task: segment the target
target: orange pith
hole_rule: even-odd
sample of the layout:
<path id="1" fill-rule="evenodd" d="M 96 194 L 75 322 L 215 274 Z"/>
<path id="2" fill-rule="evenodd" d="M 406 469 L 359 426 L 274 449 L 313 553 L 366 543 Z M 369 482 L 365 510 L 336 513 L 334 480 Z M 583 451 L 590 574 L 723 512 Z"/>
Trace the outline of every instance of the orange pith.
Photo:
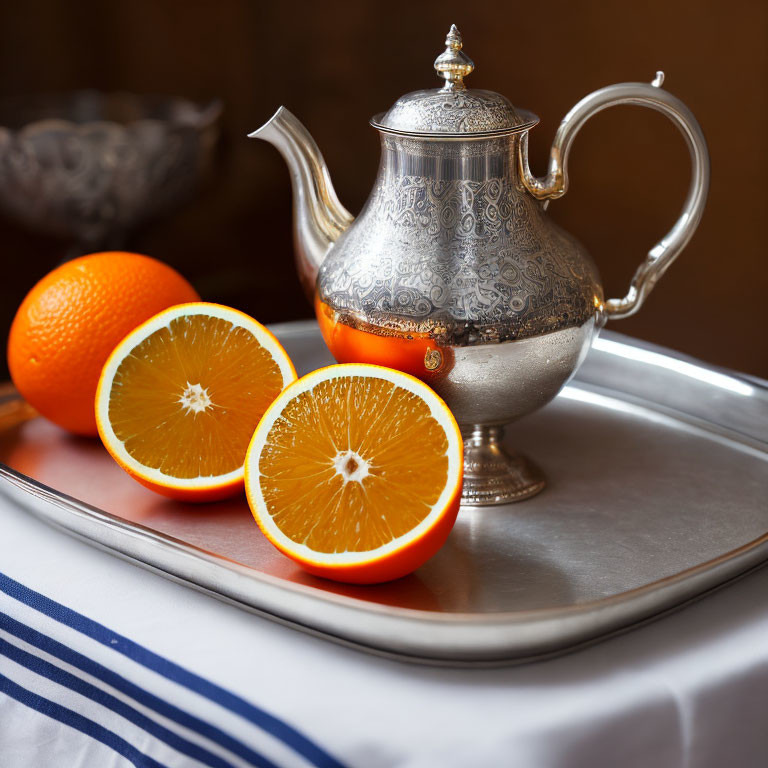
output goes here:
<path id="1" fill-rule="evenodd" d="M 429 414 L 426 404 L 415 395 L 387 381 L 344 378 L 320 382 L 315 388 L 291 401 L 271 429 L 259 466 L 262 490 L 270 513 L 278 526 L 290 538 L 319 552 L 359 551 L 372 550 L 408 532 L 429 514 L 447 480 L 447 441 L 444 432 Z M 359 475 L 367 463 L 369 472 L 359 481 L 345 477 Z M 419 452 L 406 451 L 409 440 L 419 444 Z M 342 463 L 338 470 L 333 462 L 340 453 Z"/>
<path id="2" fill-rule="evenodd" d="M 207 500 L 228 495 L 242 486 L 242 467 L 249 442 L 257 423 L 270 404 L 295 374 L 287 356 L 271 334 L 250 318 L 227 308 L 200 303 L 168 309 L 135 330 L 120 344 L 104 368 L 96 405 L 99 431 L 108 450 L 129 473 L 155 490 L 179 498 Z M 277 350 L 266 348 L 263 337 L 270 337 Z M 255 336 L 254 327 L 263 335 Z"/>
<path id="3" fill-rule="evenodd" d="M 368 365 L 350 365 L 325 368 L 290 386 L 270 408 L 255 433 L 246 462 L 246 487 L 253 512 L 263 531 L 278 548 L 313 573 L 335 579 L 362 583 L 384 581 L 407 574 L 431 557 L 447 538 L 458 511 L 461 480 L 461 439 L 449 410 L 430 389 L 406 374 Z M 442 409 L 440 420 L 435 417 L 434 408 Z M 386 379 L 376 372 L 387 371 Z"/>

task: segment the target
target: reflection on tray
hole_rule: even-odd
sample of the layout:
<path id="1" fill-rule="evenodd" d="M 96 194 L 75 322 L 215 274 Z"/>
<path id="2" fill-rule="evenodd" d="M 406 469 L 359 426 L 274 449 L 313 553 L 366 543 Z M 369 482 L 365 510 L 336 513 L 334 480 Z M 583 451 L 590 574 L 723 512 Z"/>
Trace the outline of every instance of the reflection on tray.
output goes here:
<path id="1" fill-rule="evenodd" d="M 272 576 L 331 593 L 374 603 L 436 613 L 490 613 L 564 607 L 623 592 L 677 572 L 762 535 L 768 526 L 758 483 L 751 503 L 741 504 L 741 526 L 724 521 L 720 510 L 734 498 L 727 478 L 764 472 L 764 461 L 749 461 L 706 437 L 695 438 L 683 427 L 623 401 L 591 396 L 561 398 L 550 407 L 518 424 L 519 438 L 535 449 L 534 456 L 552 469 L 553 485 L 539 498 L 511 507 L 464 509 L 445 548 L 425 566 L 409 577 L 384 585 L 361 587 L 331 582 L 306 574 L 267 543 L 253 520 L 244 497 L 206 505 L 189 505 L 160 497 L 132 480 L 114 463 L 97 440 L 71 436 L 39 417 L 0 432 L 0 460 L 27 476 L 100 509 Z M 699 476 L 702 463 L 720 469 L 720 479 Z M 669 509 L 670 500 L 687 498 L 686 508 Z"/>

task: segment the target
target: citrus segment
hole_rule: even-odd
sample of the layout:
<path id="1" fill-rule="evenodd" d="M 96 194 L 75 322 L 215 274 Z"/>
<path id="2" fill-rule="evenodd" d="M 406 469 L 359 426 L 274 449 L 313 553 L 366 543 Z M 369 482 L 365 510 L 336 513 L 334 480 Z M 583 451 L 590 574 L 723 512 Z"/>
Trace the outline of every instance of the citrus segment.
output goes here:
<path id="1" fill-rule="evenodd" d="M 462 466 L 462 442 L 456 423 L 442 400 L 423 383 L 406 374 L 374 365 L 337 365 L 314 372 L 288 387 L 268 410 L 255 432 L 246 461 L 246 489 L 253 513 L 262 530 L 279 549 L 312 572 L 343 581 L 369 582 L 384 581 L 404 575 L 425 562 L 444 543 L 458 512 Z"/>
<path id="2" fill-rule="evenodd" d="M 289 358 L 275 338 L 255 320 L 235 310 L 214 304 L 198 303 L 169 308 L 130 333 L 111 354 L 100 379 L 96 403 L 97 420 L 102 441 L 117 461 L 134 477 L 155 490 L 179 498 L 206 500 L 227 496 L 242 485 L 244 456 L 257 422 L 281 390 L 297 377 Z"/>

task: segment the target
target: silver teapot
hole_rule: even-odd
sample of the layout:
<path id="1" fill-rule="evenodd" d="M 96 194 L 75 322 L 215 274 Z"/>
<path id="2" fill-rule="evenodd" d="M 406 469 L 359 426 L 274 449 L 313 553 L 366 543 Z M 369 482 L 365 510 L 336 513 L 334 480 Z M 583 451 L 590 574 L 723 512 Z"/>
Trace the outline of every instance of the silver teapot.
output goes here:
<path id="1" fill-rule="evenodd" d="M 578 102 L 561 122 L 552 146 L 547 176 L 537 179 L 528 165 L 528 133 L 539 121 L 534 114 L 514 107 L 505 97 L 491 91 L 467 89 L 464 79 L 475 67 L 463 50 L 460 34 L 453 25 L 434 67 L 444 87 L 408 93 L 370 123 L 381 135 L 381 163 L 372 193 L 356 220 L 338 201 L 321 153 L 303 125 L 284 107 L 250 136 L 269 141 L 279 150 L 290 168 L 293 188 L 296 259 L 302 284 L 313 301 L 324 339 L 338 362 L 370 362 L 400 369 L 427 381 L 444 399 L 460 424 L 465 440 L 464 504 L 481 505 L 512 502 L 534 495 L 546 485 L 541 471 L 522 455 L 509 453 L 502 444 L 504 425 L 547 404 L 575 373 L 604 322 L 636 313 L 655 284 L 690 239 L 702 216 L 709 184 L 709 161 L 705 140 L 695 117 L 681 101 L 662 88 L 663 72 L 650 83 L 621 83 L 595 91 Z M 567 158 L 574 137 L 589 117 L 616 104 L 640 104 L 664 113 L 680 128 L 691 153 L 693 175 L 683 211 L 670 232 L 652 248 L 636 272 L 625 298 L 604 300 L 598 271 L 585 248 L 546 216 L 547 203 L 567 192 Z"/>

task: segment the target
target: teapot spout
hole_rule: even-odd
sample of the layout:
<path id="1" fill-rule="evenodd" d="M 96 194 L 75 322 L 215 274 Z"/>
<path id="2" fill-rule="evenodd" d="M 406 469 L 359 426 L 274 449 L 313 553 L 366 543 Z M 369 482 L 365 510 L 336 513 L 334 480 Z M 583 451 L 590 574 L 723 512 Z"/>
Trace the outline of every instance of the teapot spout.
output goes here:
<path id="1" fill-rule="evenodd" d="M 331 181 L 327 166 L 315 142 L 303 124 L 285 107 L 280 107 L 271 119 L 248 136 L 267 141 L 276 147 L 288 165 L 291 176 L 294 200 L 294 241 L 299 275 L 306 294 L 312 299 L 318 270 L 328 252 L 338 237 L 352 222 L 354 217 L 340 204 Z"/>

